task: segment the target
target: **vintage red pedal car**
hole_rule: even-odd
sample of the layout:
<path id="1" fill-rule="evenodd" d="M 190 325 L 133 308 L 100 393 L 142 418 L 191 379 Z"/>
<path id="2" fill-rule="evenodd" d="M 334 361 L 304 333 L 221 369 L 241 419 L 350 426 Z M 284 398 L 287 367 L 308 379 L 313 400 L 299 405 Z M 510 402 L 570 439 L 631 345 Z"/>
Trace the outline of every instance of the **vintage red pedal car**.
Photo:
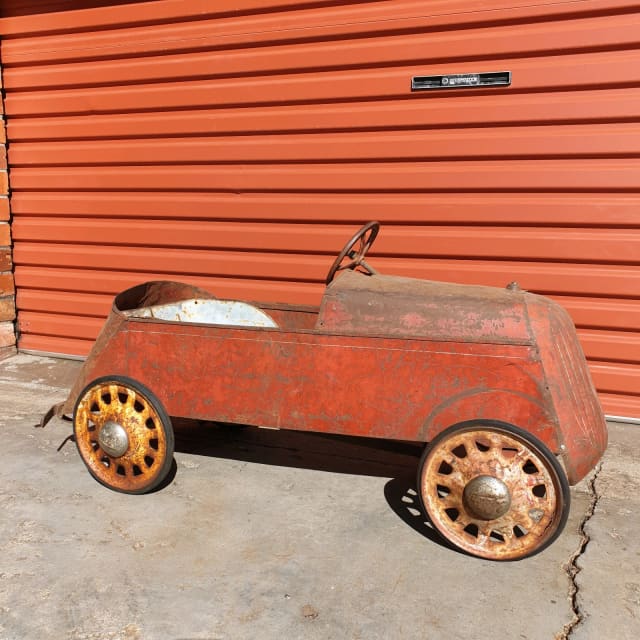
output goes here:
<path id="1" fill-rule="evenodd" d="M 473 555 L 496 560 L 521 558 L 542 550 L 558 536 L 566 523 L 570 500 L 569 485 L 578 482 L 597 464 L 607 444 L 606 424 L 569 314 L 551 300 L 520 290 L 515 283 L 503 289 L 442 283 L 378 274 L 364 259 L 380 228 L 375 221 L 364 226 L 346 245 L 330 268 L 320 308 L 220 300 L 207 291 L 175 282 L 150 282 L 122 292 L 115 299 L 113 308 L 66 402 L 55 408 L 58 414 L 72 412 L 77 449 L 91 474 L 105 486 L 127 493 L 144 493 L 156 487 L 169 472 L 173 457 L 174 438 L 170 416 L 288 429 L 354 435 L 427 443 L 418 470 L 418 494 L 432 524 L 450 543 Z"/>

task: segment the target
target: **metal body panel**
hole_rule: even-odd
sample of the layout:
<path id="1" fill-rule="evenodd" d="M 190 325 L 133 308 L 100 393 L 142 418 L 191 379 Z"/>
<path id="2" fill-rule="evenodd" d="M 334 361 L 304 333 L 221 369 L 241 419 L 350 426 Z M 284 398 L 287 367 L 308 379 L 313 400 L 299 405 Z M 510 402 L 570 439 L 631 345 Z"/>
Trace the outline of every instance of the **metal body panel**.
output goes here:
<path id="1" fill-rule="evenodd" d="M 516 412 L 511 407 L 507 412 L 512 420 L 529 425 L 531 398 L 539 401 L 540 394 L 526 370 L 532 368 L 530 348 L 512 348 L 510 354 L 492 355 L 489 349 L 474 349 L 467 345 L 327 335 L 308 333 L 205 329 L 179 327 L 129 321 L 122 345 L 127 354 L 123 369 L 115 372 L 130 376 L 155 389 L 158 396 L 172 415 L 264 426 L 408 440 L 428 440 L 430 415 L 451 395 L 453 383 L 459 388 L 504 389 L 504 402 L 514 403 L 514 390 L 528 399 Z M 478 416 L 504 415 L 499 405 L 488 407 L 483 398 Z M 113 372 L 113 364 L 107 355 L 91 375 Z M 443 380 L 442 370 L 448 371 L 453 380 Z"/>
<path id="2" fill-rule="evenodd" d="M 347 271 L 327 288 L 319 311 L 318 328 L 328 332 L 351 332 L 357 335 L 381 335 L 405 337 L 424 337 L 432 340 L 535 345 L 534 339 L 526 322 L 525 300 L 523 292 L 479 286 L 469 286 L 382 275 L 365 279 L 356 271 Z"/>
<path id="3" fill-rule="evenodd" d="M 604 427 L 604 417 L 589 371 L 572 322 L 566 311 L 545 298 L 537 297 L 535 304 L 529 303 L 527 309 L 530 321 L 536 332 L 540 355 L 545 371 L 545 381 L 557 412 L 560 429 L 565 435 L 563 440 L 565 464 L 569 478 L 583 477 L 594 467 L 606 449 L 607 443 L 607 431 Z"/>
<path id="4" fill-rule="evenodd" d="M 493 325 L 478 319 L 476 301 L 485 291 L 465 287 L 345 272 L 328 287 L 322 308 L 275 307 L 266 309 L 277 321 L 279 327 L 236 327 L 178 322 L 139 317 L 141 308 L 174 304 L 195 298 L 212 300 L 214 296 L 193 286 L 167 282 L 151 282 L 119 294 L 110 315 L 63 409 L 70 413 L 83 386 L 102 376 L 127 376 L 152 389 L 170 415 L 225 422 L 404 440 L 429 441 L 451 424 L 480 419 L 507 422 L 528 430 L 563 457 L 570 482 L 577 482 L 594 465 L 606 446 L 606 428 L 571 322 L 551 301 L 517 291 L 494 291 L 484 308 L 487 322 L 492 306 L 498 309 Z M 392 299 L 400 313 L 413 306 L 413 322 L 399 330 L 394 318 L 374 317 L 369 302 L 377 298 Z M 447 316 L 446 302 L 457 299 L 457 315 L 464 314 L 458 324 L 440 328 L 455 333 L 447 339 L 426 331 Z M 341 327 L 339 323 L 346 316 L 324 315 L 338 298 L 352 312 Z M 560 337 L 569 345 L 556 357 L 552 337 L 560 328 L 567 331 Z M 430 304 L 420 306 L 421 294 L 432 284 Z M 574 378 L 567 387 L 567 366 L 576 368 Z M 371 293 L 375 288 L 392 292 L 389 296 Z M 323 317 L 331 320 L 330 326 L 323 326 Z"/>
<path id="5" fill-rule="evenodd" d="M 475 416 L 508 419 L 538 431 L 548 430 L 551 419 L 539 406 L 537 414 L 531 412 L 531 405 L 542 404 L 542 394 L 534 379 L 541 377 L 540 363 L 536 361 L 534 349 L 526 345 L 500 347 L 472 344 L 329 334 L 311 331 L 290 332 L 275 330 L 208 327 L 130 318 L 112 328 L 110 321 L 105 328 L 110 340 L 89 358 L 80 386 L 97 377 L 110 374 L 127 375 L 152 388 L 171 415 L 274 427 L 408 440 L 429 440 L 433 434 L 430 425 L 441 404 L 445 408 L 464 389 L 480 393 Z M 500 392 L 502 403 L 486 403 L 488 390 Z"/>

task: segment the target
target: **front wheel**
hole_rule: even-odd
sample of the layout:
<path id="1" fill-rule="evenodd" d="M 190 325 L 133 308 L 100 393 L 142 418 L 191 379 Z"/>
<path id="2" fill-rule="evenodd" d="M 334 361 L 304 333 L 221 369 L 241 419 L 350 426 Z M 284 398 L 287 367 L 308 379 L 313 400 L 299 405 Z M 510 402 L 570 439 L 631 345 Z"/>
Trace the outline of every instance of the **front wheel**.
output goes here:
<path id="1" fill-rule="evenodd" d="M 73 424 L 77 447 L 81 457 L 92 476 L 103 485 L 120 492 L 138 494 L 149 492 L 160 484 L 168 474 L 173 461 L 174 437 L 171 420 L 155 395 L 141 384 L 129 378 L 118 376 L 108 376 L 93 380 L 80 394 L 74 409 Z"/>
<path id="2" fill-rule="evenodd" d="M 501 422 L 475 421 L 450 427 L 437 436 L 425 449 L 418 471 L 418 493 L 424 509 L 434 526 L 448 542 L 472 555 L 491 560 L 516 560 L 541 552 L 558 537 L 566 524 L 570 503 L 569 485 L 565 474 L 556 458 L 544 444 L 524 430 Z"/>

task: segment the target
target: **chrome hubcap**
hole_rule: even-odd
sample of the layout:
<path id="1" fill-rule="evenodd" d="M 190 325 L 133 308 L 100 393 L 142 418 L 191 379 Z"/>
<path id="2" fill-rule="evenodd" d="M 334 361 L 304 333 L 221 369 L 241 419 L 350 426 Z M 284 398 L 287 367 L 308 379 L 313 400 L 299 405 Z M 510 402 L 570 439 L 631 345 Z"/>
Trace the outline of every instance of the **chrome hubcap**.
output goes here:
<path id="1" fill-rule="evenodd" d="M 494 520 L 503 516 L 509 509 L 511 505 L 511 496 L 506 484 L 497 478 L 486 475 L 480 475 L 468 482 L 464 489 L 463 496 L 464 504 L 469 514 L 478 519 L 483 520 Z"/>
<path id="2" fill-rule="evenodd" d="M 115 458 L 121 457 L 127 450 L 129 446 L 129 440 L 126 430 L 118 423 L 111 421 L 107 421 L 100 431 L 98 438 L 99 445 L 106 454 Z"/>

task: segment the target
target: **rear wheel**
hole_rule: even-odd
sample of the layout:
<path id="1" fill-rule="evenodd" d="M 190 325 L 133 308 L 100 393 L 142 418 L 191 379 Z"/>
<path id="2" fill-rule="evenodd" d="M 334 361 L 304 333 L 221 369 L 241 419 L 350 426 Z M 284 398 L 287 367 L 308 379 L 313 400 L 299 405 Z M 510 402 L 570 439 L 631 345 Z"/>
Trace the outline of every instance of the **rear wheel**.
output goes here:
<path id="1" fill-rule="evenodd" d="M 125 493 L 138 494 L 150 491 L 159 485 L 168 474 L 173 461 L 174 437 L 171 420 L 155 395 L 140 383 L 126 377 L 110 376 L 97 379 L 89 384 L 81 393 L 75 407 L 73 421 L 77 447 L 81 457 L 93 477 L 107 487 Z"/>
<path id="2" fill-rule="evenodd" d="M 569 485 L 564 472 L 555 457 L 543 443 L 527 432 L 514 426 L 498 422 L 476 421 L 453 426 L 440 434 L 425 449 L 418 471 L 418 492 L 425 511 L 440 534 L 453 545 L 473 555 L 492 560 L 513 560 L 533 555 L 551 544 L 562 532 L 568 516 L 570 501 Z"/>

